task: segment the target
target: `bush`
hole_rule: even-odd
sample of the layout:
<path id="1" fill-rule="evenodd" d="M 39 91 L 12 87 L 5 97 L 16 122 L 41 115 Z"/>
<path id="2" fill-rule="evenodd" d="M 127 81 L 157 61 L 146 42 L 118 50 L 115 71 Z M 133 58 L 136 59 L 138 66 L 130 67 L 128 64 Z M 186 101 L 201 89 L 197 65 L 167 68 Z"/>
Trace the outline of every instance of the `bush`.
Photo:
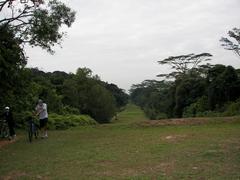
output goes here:
<path id="1" fill-rule="evenodd" d="M 165 113 L 158 113 L 157 116 L 157 120 L 166 119 L 168 118 L 167 114 Z"/>
<path id="2" fill-rule="evenodd" d="M 92 125 L 96 125 L 97 123 L 96 121 L 89 116 L 87 115 L 76 115 L 72 114 L 64 115 L 53 114 L 49 114 L 48 125 L 49 129 L 67 129 L 71 127 L 81 126 Z M 26 128 L 27 121 L 27 117 L 32 116 L 32 112 L 27 111 L 25 112 L 19 113 L 15 113 L 14 115 L 14 119 L 16 123 L 17 128 Z M 38 119 L 37 116 L 36 119 Z"/>
<path id="3" fill-rule="evenodd" d="M 62 110 L 62 114 L 66 115 L 69 114 L 76 114 L 76 115 L 80 113 L 78 109 L 70 106 L 64 106 Z"/>
<path id="4" fill-rule="evenodd" d="M 14 113 L 13 111 L 13 117 L 16 124 L 16 127 L 19 128 L 26 128 L 27 121 L 26 123 L 27 117 L 34 115 L 33 114 L 33 113 L 29 111 L 24 111 L 26 112 L 18 113 Z"/>
<path id="5" fill-rule="evenodd" d="M 48 125 L 49 129 L 62 129 L 60 130 L 67 129 L 73 127 L 81 126 L 92 125 L 96 125 L 97 123 L 96 121 L 89 116 L 87 115 L 66 115 L 50 114 L 49 117 Z"/>
<path id="6" fill-rule="evenodd" d="M 154 120 L 167 119 L 168 117 L 166 113 L 163 113 L 159 112 L 153 108 L 144 107 L 146 108 L 143 109 L 146 115 L 150 120 Z"/>
<path id="7" fill-rule="evenodd" d="M 211 111 L 207 111 L 208 107 L 208 100 L 206 96 L 203 96 L 196 101 L 196 102 L 191 104 L 191 105 L 184 108 L 183 117 L 197 117 L 201 116 L 205 114 L 207 114 Z"/>
<path id="8" fill-rule="evenodd" d="M 225 111 L 223 113 L 224 116 L 230 116 L 239 115 L 240 113 L 240 100 L 235 101 L 237 102 L 232 102 L 225 105 Z"/>

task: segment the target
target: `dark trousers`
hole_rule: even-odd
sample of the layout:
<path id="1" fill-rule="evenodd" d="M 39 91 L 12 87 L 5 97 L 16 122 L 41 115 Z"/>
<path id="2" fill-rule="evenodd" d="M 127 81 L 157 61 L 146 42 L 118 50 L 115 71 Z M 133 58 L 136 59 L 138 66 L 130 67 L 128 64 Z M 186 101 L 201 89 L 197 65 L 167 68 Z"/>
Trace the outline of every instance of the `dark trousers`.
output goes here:
<path id="1" fill-rule="evenodd" d="M 14 124 L 15 123 L 9 122 L 8 121 L 9 133 L 10 137 L 11 136 L 15 135 Z"/>

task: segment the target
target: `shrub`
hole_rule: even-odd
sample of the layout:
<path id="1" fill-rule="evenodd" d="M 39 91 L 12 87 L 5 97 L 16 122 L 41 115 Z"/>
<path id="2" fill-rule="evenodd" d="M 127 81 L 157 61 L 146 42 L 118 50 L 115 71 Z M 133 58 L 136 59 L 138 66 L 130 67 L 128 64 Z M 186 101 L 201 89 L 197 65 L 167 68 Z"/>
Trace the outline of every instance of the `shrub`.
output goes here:
<path id="1" fill-rule="evenodd" d="M 49 117 L 49 121 L 48 123 L 49 129 L 67 129 L 72 127 L 81 126 L 92 125 L 96 125 L 97 123 L 96 121 L 89 116 L 87 115 L 66 115 L 50 114 Z"/>
<path id="2" fill-rule="evenodd" d="M 96 121 L 89 116 L 87 115 L 77 115 L 71 114 L 65 115 L 53 114 L 49 114 L 49 116 L 48 125 L 49 129 L 67 129 L 71 127 L 81 126 L 92 125 L 96 125 L 97 123 Z M 32 116 L 32 112 L 27 111 L 25 112 L 19 113 L 15 113 L 14 116 L 14 118 L 16 122 L 16 126 L 19 128 L 26 128 L 27 121 L 26 123 L 26 121 L 27 117 Z M 38 119 L 37 116 L 36 119 Z"/>
<path id="3" fill-rule="evenodd" d="M 29 111 L 25 111 L 21 113 L 14 113 L 13 111 L 13 117 L 16 124 L 16 127 L 19 128 L 26 128 L 27 121 L 26 123 L 27 117 L 34 115 L 33 114 L 33 113 Z"/>
<path id="4" fill-rule="evenodd" d="M 240 113 L 240 100 L 235 101 L 237 102 L 232 102 L 225 105 L 225 111 L 223 113 L 224 116 L 230 116 L 239 115 Z"/>
<path id="5" fill-rule="evenodd" d="M 166 113 L 159 112 L 155 109 L 153 108 L 146 107 L 143 109 L 147 117 L 151 120 L 157 120 L 164 119 L 168 118 L 168 117 Z"/>
<path id="6" fill-rule="evenodd" d="M 184 107 L 183 117 L 195 117 L 206 113 L 206 111 L 208 112 L 210 111 L 207 111 L 208 107 L 208 100 L 206 96 L 202 96 L 202 97 L 198 99 L 195 103 L 192 103 L 189 107 L 188 105 L 185 109 Z"/>
<path id="7" fill-rule="evenodd" d="M 62 110 L 62 114 L 66 115 L 67 114 L 79 114 L 80 113 L 78 109 L 67 105 L 68 106 L 64 106 Z"/>

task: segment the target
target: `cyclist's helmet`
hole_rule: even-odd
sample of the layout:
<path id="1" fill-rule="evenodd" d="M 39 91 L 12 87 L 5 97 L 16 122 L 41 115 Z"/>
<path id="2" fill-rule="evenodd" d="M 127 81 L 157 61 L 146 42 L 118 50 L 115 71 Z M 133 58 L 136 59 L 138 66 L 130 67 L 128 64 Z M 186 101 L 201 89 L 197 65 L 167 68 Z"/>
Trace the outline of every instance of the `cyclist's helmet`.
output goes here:
<path id="1" fill-rule="evenodd" d="M 10 109 L 7 105 L 5 108 L 5 110 L 9 110 Z"/>

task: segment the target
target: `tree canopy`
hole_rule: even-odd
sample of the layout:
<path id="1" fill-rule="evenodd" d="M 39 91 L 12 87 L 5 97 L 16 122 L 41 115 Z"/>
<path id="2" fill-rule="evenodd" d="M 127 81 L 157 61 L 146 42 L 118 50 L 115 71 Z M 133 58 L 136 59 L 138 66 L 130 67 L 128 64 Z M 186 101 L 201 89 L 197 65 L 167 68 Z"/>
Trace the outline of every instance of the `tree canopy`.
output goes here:
<path id="1" fill-rule="evenodd" d="M 240 28 L 233 28 L 232 30 L 228 31 L 229 38 L 228 36 L 228 38 L 224 37 L 223 36 L 220 40 L 222 43 L 222 45 L 225 49 L 230 50 L 234 52 L 240 57 Z"/>
<path id="2" fill-rule="evenodd" d="M 0 11 L 1 15 L 0 22 L 1 27 L 7 26 L 14 31 L 15 36 L 21 44 L 27 43 L 32 46 L 38 46 L 46 50 L 51 53 L 54 52 L 52 48 L 55 44 L 60 44 L 62 40 L 65 33 L 61 31 L 62 24 L 67 26 L 67 28 L 71 26 L 75 19 L 75 12 L 68 7 L 63 3 L 57 0 L 51 0 L 47 1 L 41 0 L 2 0 L 0 3 Z"/>
<path id="3" fill-rule="evenodd" d="M 171 56 L 165 59 L 159 61 L 157 62 L 161 65 L 169 65 L 174 71 L 168 74 L 159 74 L 158 77 L 175 78 L 179 76 L 184 75 L 195 69 L 196 70 L 202 63 L 210 60 L 210 58 L 212 55 L 208 53 L 194 54 L 193 53 L 191 54 L 176 56 Z"/>

